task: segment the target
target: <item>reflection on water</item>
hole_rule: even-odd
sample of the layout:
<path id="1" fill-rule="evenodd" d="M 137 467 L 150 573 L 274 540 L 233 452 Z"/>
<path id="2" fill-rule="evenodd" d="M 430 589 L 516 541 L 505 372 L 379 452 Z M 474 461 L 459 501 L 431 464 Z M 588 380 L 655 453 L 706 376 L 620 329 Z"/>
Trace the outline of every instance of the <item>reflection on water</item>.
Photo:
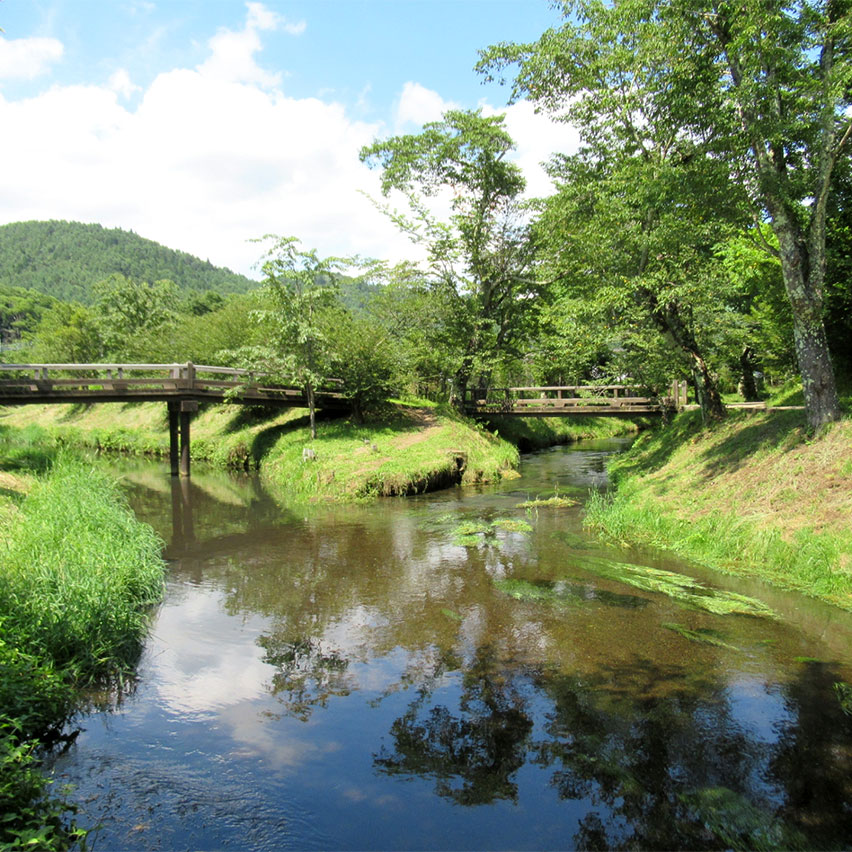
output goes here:
<path id="1" fill-rule="evenodd" d="M 138 513 L 162 535 L 171 567 L 166 598 L 156 614 L 135 692 L 113 711 L 85 717 L 76 746 L 55 761 L 58 774 L 75 785 L 85 819 L 103 824 L 95 848 L 164 849 L 825 848 L 848 846 L 852 833 L 852 719 L 844 713 L 835 684 L 850 681 L 852 619 L 838 611 L 747 581 L 728 580 L 655 553 L 613 551 L 584 536 L 579 508 L 523 510 L 517 504 L 556 493 L 580 499 L 605 482 L 604 463 L 614 444 L 551 451 L 525 459 L 522 478 L 499 486 L 453 491 L 368 506 L 280 510 L 254 478 L 196 471 L 191 482 L 171 480 L 155 465 L 125 463 L 119 472 Z M 760 599 L 778 616 L 720 615 L 599 569 L 609 561 L 690 575 L 706 586 Z M 489 533 L 463 539 L 454 533 L 462 523 Z"/>

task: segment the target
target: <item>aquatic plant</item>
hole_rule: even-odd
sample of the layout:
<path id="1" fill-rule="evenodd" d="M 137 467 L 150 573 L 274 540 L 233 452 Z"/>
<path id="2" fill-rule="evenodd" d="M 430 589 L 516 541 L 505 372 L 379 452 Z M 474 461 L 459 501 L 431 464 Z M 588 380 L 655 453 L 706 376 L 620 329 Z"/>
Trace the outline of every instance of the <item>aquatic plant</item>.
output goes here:
<path id="1" fill-rule="evenodd" d="M 528 500 L 518 504 L 516 508 L 527 509 L 536 508 L 568 508 L 578 505 L 578 501 L 562 496 L 556 495 L 549 498 L 539 498 Z"/>
<path id="2" fill-rule="evenodd" d="M 700 628 L 693 630 L 676 623 L 670 622 L 664 622 L 661 626 L 691 641 L 703 644 L 707 644 L 732 650 L 740 650 L 740 649 L 724 641 L 718 632 L 707 628 Z"/>
<path id="3" fill-rule="evenodd" d="M 480 521 L 464 521 L 456 526 L 452 531 L 453 543 L 460 546 L 473 547 L 478 546 L 486 541 L 494 541 L 499 530 L 506 532 L 527 533 L 532 531 L 532 526 L 524 520 L 513 518 L 498 518 L 490 522 Z"/>
<path id="4" fill-rule="evenodd" d="M 852 684 L 841 681 L 834 683 L 834 690 L 840 704 L 842 711 L 848 716 L 852 716 Z"/>
<path id="5" fill-rule="evenodd" d="M 596 557 L 576 557 L 575 565 L 599 576 L 636 587 L 645 591 L 663 594 L 684 605 L 720 615 L 739 614 L 772 618 L 777 617 L 772 609 L 757 599 L 731 592 L 707 587 L 692 577 L 674 572 L 628 563 L 623 563 Z"/>
<path id="6" fill-rule="evenodd" d="M 495 587 L 503 593 L 511 597 L 524 602 L 543 603 L 561 606 L 582 604 L 582 597 L 577 593 L 576 588 L 564 583 L 555 583 L 542 581 L 534 582 L 518 579 L 510 578 L 493 580 Z"/>

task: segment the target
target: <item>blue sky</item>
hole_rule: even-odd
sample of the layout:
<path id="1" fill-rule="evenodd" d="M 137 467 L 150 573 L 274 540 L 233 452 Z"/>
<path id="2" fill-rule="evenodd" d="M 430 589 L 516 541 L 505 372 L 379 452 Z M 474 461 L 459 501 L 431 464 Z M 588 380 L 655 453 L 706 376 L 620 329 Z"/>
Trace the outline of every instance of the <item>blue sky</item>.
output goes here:
<path id="1" fill-rule="evenodd" d="M 293 233 L 325 254 L 361 253 L 396 260 L 411 254 L 408 245 L 364 196 L 377 194 L 376 176 L 357 161 L 358 148 L 373 139 L 416 130 L 451 106 L 503 111 L 509 91 L 483 82 L 473 70 L 479 49 L 497 41 L 529 41 L 560 19 L 546 0 L 308 0 L 304 2 L 209 0 L 4 0 L 0 5 L 0 113 L 3 162 L 16 164 L 1 193 L 0 222 L 60 217 L 124 228 L 248 273 L 259 251 L 247 240 L 265 233 Z M 573 130 L 535 115 L 527 103 L 509 109 L 507 123 L 518 143 L 518 161 L 529 175 L 531 195 L 547 192 L 547 182 L 537 164 L 555 151 L 576 145 Z"/>

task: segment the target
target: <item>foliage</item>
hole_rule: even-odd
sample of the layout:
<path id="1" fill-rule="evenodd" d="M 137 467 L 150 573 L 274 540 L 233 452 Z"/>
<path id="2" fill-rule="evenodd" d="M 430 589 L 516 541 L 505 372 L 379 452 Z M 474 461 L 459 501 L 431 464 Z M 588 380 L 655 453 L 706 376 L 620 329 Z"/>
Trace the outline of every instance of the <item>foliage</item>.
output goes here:
<path id="1" fill-rule="evenodd" d="M 74 807 L 50 794 L 51 781 L 39 770 L 36 741 L 22 739 L 16 723 L 0 716 L 0 839 L 3 850 L 40 850 L 44 852 L 69 849 L 78 842 L 84 850 L 87 832 L 77 827 L 75 821 L 66 822 L 66 814 L 75 812 Z"/>
<path id="2" fill-rule="evenodd" d="M 293 381 L 305 389 L 309 405 L 312 437 L 316 437 L 314 392 L 329 378 L 332 358 L 322 321 L 322 313 L 335 304 L 337 285 L 336 274 L 345 261 L 336 257 L 320 258 L 315 250 L 302 250 L 296 237 L 267 235 L 262 239 L 269 244 L 262 263 L 264 292 L 267 300 L 255 313 L 255 318 L 269 334 L 264 341 L 252 347 L 244 347 L 234 353 L 245 365 L 264 369 L 286 380 Z"/>
<path id="3" fill-rule="evenodd" d="M 42 317 L 56 302 L 53 297 L 29 289 L 6 285 L 0 285 L 0 344 L 7 346 L 16 342 L 22 335 L 32 332 Z"/>
<path id="4" fill-rule="evenodd" d="M 441 355 L 454 364 L 454 392 L 459 405 L 474 373 L 487 383 L 496 362 L 513 353 L 527 334 L 536 303 L 537 283 L 533 274 L 532 245 L 517 200 L 525 185 L 520 168 L 506 158 L 513 146 L 502 116 L 486 117 L 477 112 L 452 110 L 445 113 L 441 121 L 427 123 L 420 134 L 393 137 L 361 149 L 361 159 L 382 169 L 382 189 L 386 196 L 394 189 L 406 194 L 413 217 L 390 213 L 394 222 L 417 243 L 427 248 L 429 267 L 426 278 L 432 291 L 450 307 L 445 316 L 451 323 L 446 341 L 452 346 Z M 435 221 L 424 199 L 440 194 L 447 194 L 452 212 L 448 222 Z"/>
<path id="5" fill-rule="evenodd" d="M 141 360 L 149 346 L 149 339 L 162 333 L 162 329 L 175 321 L 179 298 L 177 286 L 170 280 L 160 280 L 152 284 L 145 281 L 133 281 L 117 273 L 95 285 L 92 292 L 95 299 L 94 309 L 104 348 L 112 360 Z"/>
<path id="6" fill-rule="evenodd" d="M 179 251 L 175 251 L 122 229 L 108 229 L 96 224 L 86 224 L 54 220 L 22 222 L 0 226 L 0 285 L 31 289 L 65 301 L 75 301 L 87 305 L 94 303 L 93 285 L 118 273 L 132 280 L 148 281 L 171 280 L 182 290 L 203 292 L 212 290 L 222 294 L 245 292 L 257 285 L 252 280 Z"/>
<path id="7" fill-rule="evenodd" d="M 822 320 L 827 211 L 835 166 L 852 129 L 848 113 L 852 76 L 849 20 L 840 5 L 813 0 L 709 7 L 693 0 L 637 0 L 609 5 L 592 0 L 571 0 L 562 4 L 564 24 L 545 33 L 534 45 L 500 44 L 484 52 L 479 68 L 492 76 L 517 63 L 514 96 L 526 95 L 551 112 L 574 119 L 584 134 L 589 175 L 597 168 L 620 171 L 629 164 L 641 166 L 641 179 L 632 184 L 641 195 L 657 194 L 657 203 L 636 205 L 636 225 L 641 230 L 649 220 L 642 214 L 668 204 L 671 210 L 683 200 L 681 181 L 665 184 L 647 179 L 655 167 L 674 166 L 671 175 L 688 174 L 694 163 L 711 164 L 729 172 L 731 197 L 738 186 L 745 190 L 754 221 L 767 220 L 778 241 L 778 248 L 763 246 L 779 258 L 794 325 L 797 356 L 811 425 L 816 426 L 839 417 L 838 401 Z M 677 257 L 677 283 L 686 282 L 683 252 L 670 250 L 668 237 L 662 255 Z"/>
<path id="8" fill-rule="evenodd" d="M 106 354 L 100 323 L 94 310 L 75 303 L 58 302 L 43 314 L 40 321 L 31 334 L 26 335 L 26 343 L 29 350 L 28 356 L 36 363 L 99 363 Z"/>
<path id="9" fill-rule="evenodd" d="M 340 388 L 351 401 L 354 418 L 362 420 L 367 414 L 379 411 L 385 406 L 394 389 L 394 381 L 399 374 L 399 357 L 396 342 L 375 319 L 365 312 L 354 313 L 339 306 L 326 311 L 322 317 L 323 335 L 332 352 L 329 370 L 341 383 Z"/>

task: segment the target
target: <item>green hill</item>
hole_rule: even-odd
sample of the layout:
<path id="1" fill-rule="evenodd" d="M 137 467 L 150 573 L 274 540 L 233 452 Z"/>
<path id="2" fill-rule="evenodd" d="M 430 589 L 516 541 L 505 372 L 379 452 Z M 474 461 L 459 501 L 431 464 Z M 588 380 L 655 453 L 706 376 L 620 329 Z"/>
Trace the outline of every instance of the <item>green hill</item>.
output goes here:
<path id="1" fill-rule="evenodd" d="M 27 288 L 67 301 L 91 303 L 91 286 L 117 272 L 131 279 L 152 282 L 170 278 L 180 289 L 200 292 L 213 291 L 224 294 L 245 292 L 257 285 L 251 279 L 197 258 L 184 252 L 173 250 L 131 232 L 105 228 L 100 225 L 61 221 L 28 221 L 0 226 L 0 286 Z"/>

